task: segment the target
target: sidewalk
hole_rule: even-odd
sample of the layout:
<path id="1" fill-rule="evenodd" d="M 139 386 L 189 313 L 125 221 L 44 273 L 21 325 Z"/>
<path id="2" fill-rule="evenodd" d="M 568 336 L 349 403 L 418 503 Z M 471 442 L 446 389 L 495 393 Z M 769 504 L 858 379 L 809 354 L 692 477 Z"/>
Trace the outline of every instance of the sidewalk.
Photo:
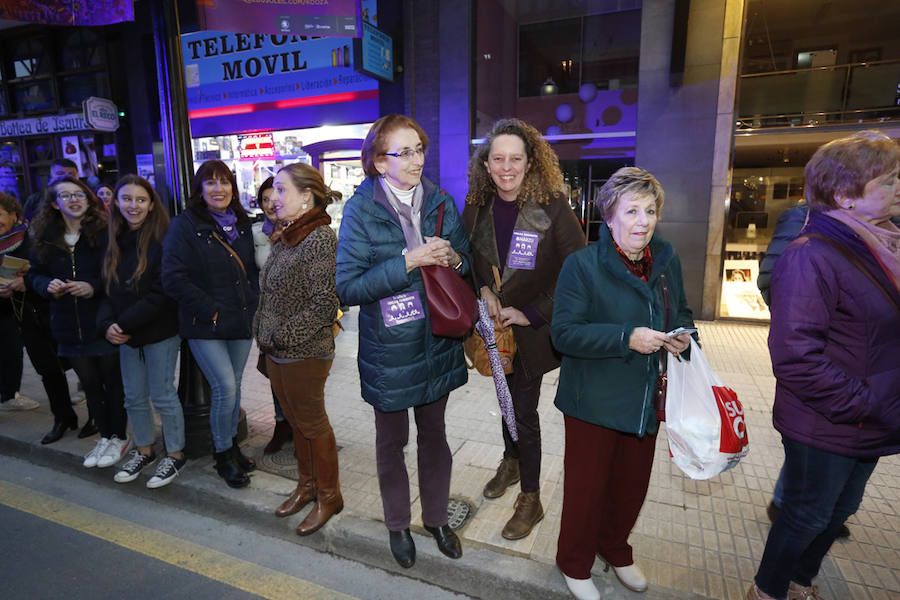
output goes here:
<path id="1" fill-rule="evenodd" d="M 272 511 L 294 487 L 293 480 L 257 470 L 249 489 L 228 489 L 214 473 L 211 458 L 189 462 L 186 470 L 170 487 L 146 491 L 142 481 L 118 487 L 165 501 L 228 515 L 229 519 L 250 521 L 276 535 L 410 577 L 419 578 L 474 597 L 554 599 L 570 597 L 554 562 L 562 499 L 563 418 L 552 404 L 558 371 L 544 377 L 540 412 L 543 434 L 542 501 L 547 515 L 528 537 L 512 543 L 499 536 L 517 495 L 514 487 L 498 500 L 485 500 L 480 491 L 503 455 L 499 413 L 491 380 L 471 371 L 469 384 L 451 394 L 447 412 L 447 435 L 454 457 L 451 495 L 472 505 L 474 514 L 460 531 L 465 555 L 458 562 L 444 558 L 421 527 L 414 431 L 407 454 L 413 511 L 418 557 L 414 568 L 404 571 L 391 559 L 375 470 L 373 410 L 360 399 L 357 359 L 356 307 L 344 318 L 345 330 L 337 339 L 336 355 L 326 389 L 327 407 L 338 442 L 344 510 L 317 534 L 303 539 L 291 533 L 307 511 L 284 520 L 273 517 Z M 651 583 L 646 594 L 629 593 L 597 561 L 593 577 L 604 598 L 682 599 L 687 598 L 742 599 L 760 559 L 769 526 L 765 511 L 783 459 L 779 434 L 771 427 L 771 402 L 775 387 L 766 345 L 767 327 L 724 322 L 699 323 L 705 353 L 718 373 L 736 390 L 745 408 L 751 451 L 737 468 L 704 483 L 688 479 L 669 461 L 664 428 L 660 432 L 649 494 L 631 539 L 636 559 Z M 900 456 L 883 458 L 871 479 L 860 511 L 847 522 L 853 536 L 834 544 L 817 582 L 825 599 L 886 600 L 900 595 Z M 96 439 L 78 440 L 71 433 L 55 444 L 41 447 L 39 440 L 53 422 L 40 383 L 27 363 L 22 393 L 42 402 L 42 408 L 25 413 L 0 414 L 0 451 L 68 470 L 96 480 L 100 491 L 103 485 L 114 486 L 112 469 L 83 469 L 79 463 Z M 243 450 L 260 461 L 262 448 L 271 436 L 273 412 L 268 382 L 255 371 L 255 349 L 244 375 L 242 404 L 246 411 L 250 433 Z M 288 452 L 265 458 L 267 470 L 294 472 Z M 75 407 L 82 420 L 87 409 Z"/>

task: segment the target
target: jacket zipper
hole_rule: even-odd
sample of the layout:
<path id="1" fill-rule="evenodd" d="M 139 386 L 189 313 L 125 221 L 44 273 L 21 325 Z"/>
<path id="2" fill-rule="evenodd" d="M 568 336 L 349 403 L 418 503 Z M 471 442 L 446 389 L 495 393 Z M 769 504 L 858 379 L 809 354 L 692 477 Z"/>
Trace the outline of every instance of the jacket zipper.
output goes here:
<path id="1" fill-rule="evenodd" d="M 638 435 L 642 437 L 645 432 L 644 425 L 647 408 L 650 397 L 651 388 L 649 384 L 645 383 L 645 395 L 642 403 L 642 407 L 638 429 Z M 650 318 L 650 323 L 652 328 L 653 321 L 652 292 L 651 293 L 651 298 L 648 302 L 648 306 Z M 652 360 L 648 357 L 647 364 L 647 381 L 650 381 L 652 373 L 651 370 Z M 655 352 L 651 357 L 656 356 Z"/>
<path id="2" fill-rule="evenodd" d="M 75 312 L 76 324 L 79 342 L 83 344 L 83 336 L 78 305 L 78 298 L 73 296 L 73 300 L 75 305 Z M 68 247 L 70 258 L 73 282 L 77 280 L 76 272 L 75 253 L 75 246 Z"/>

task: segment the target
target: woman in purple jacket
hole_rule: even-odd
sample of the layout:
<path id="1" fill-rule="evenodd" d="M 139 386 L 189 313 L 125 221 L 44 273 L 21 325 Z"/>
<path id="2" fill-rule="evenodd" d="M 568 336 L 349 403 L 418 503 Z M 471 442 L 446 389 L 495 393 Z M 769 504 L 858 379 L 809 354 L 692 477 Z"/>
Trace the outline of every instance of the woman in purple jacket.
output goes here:
<path id="1" fill-rule="evenodd" d="M 900 452 L 900 229 L 889 220 L 900 215 L 900 149 L 895 142 L 879 134 L 867 132 L 830 142 L 818 149 L 806 166 L 806 197 L 810 208 L 809 223 L 779 259 L 772 278 L 770 348 L 774 374 L 777 381 L 773 418 L 775 428 L 782 433 L 785 452 L 784 502 L 781 513 L 772 525 L 756 577 L 747 595 L 748 600 L 775 598 L 822 599 L 812 581 L 844 521 L 858 509 L 868 480 L 880 457 Z"/>

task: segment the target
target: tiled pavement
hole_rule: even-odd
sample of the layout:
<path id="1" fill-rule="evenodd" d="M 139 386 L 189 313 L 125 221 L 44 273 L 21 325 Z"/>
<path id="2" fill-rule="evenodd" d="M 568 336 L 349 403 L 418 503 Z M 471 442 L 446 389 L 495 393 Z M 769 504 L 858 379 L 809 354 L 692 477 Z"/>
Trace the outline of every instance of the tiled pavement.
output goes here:
<path id="1" fill-rule="evenodd" d="M 741 599 L 758 565 L 769 526 L 765 512 L 783 457 L 779 435 L 771 426 L 771 402 L 775 388 L 766 346 L 767 326 L 726 322 L 700 322 L 699 327 L 704 351 L 714 369 L 738 394 L 745 409 L 751 451 L 738 467 L 708 481 L 693 481 L 682 474 L 669 460 L 664 427 L 660 432 L 649 494 L 631 539 L 636 558 L 654 587 L 668 590 L 668 597 Z M 493 473 L 503 453 L 499 414 L 491 380 L 471 372 L 469 384 L 451 394 L 447 412 L 447 434 L 454 457 L 451 495 L 466 500 L 475 508 L 474 515 L 461 531 L 464 547 L 479 547 L 552 565 L 558 536 L 562 494 L 563 427 L 561 414 L 552 405 L 558 372 L 545 376 L 540 410 L 543 435 L 542 501 L 547 515 L 528 538 L 514 542 L 504 540 L 499 533 L 512 511 L 515 487 L 498 500 L 484 500 L 480 490 Z M 900 596 L 900 456 L 882 459 L 869 483 L 860 511 L 848 521 L 853 536 L 834 545 L 816 582 L 827 599 L 886 600 Z M 374 457 L 374 427 L 371 407 L 360 400 L 357 360 L 356 308 L 344 318 L 346 330 L 337 339 L 336 355 L 326 389 L 327 408 L 341 449 L 339 455 L 345 510 L 337 519 L 347 516 L 373 521 L 383 521 Z M 244 448 L 257 456 L 272 433 L 273 412 L 268 382 L 256 372 L 253 353 L 244 374 L 243 401 L 251 434 Z M 416 477 L 415 435 L 412 431 L 407 456 L 413 502 L 414 527 L 421 526 Z M 285 478 L 254 479 L 253 486 L 266 485 L 269 491 L 286 495 L 294 486 Z M 35 374 L 28 368 L 22 392 L 42 401 L 42 394 Z M 594 572 L 598 585 L 614 579 L 597 563 Z M 53 446 L 71 447 L 74 454 L 90 443 L 65 441 Z M 4 421 L 26 416 L 0 415 L 0 435 L 4 435 Z"/>

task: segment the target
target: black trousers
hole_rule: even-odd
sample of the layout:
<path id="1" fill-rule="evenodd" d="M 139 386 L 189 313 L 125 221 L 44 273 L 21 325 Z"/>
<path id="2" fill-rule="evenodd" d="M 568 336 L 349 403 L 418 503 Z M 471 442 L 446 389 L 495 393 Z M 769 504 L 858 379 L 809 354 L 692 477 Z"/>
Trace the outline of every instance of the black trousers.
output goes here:
<path id="1" fill-rule="evenodd" d="M 11 400 L 20 389 L 23 366 L 23 345 L 18 325 L 11 310 L 0 313 L 0 336 L 4 340 L 0 345 L 0 401 Z M 0 302 L 6 302 L 8 307 L 9 300 L 0 298 Z"/>
<path id="2" fill-rule="evenodd" d="M 537 411 L 543 374 L 531 379 L 527 378 L 517 355 L 513 363 L 514 372 L 506 377 L 512 400 L 516 422 L 516 427 L 519 439 L 517 443 L 512 439 L 505 422 L 501 419 L 505 446 L 504 457 L 519 459 L 521 491 L 528 493 L 537 492 L 540 488 L 539 482 L 541 466 L 541 436 L 539 416 Z"/>
<path id="3" fill-rule="evenodd" d="M 77 416 L 73 409 L 64 370 L 57 355 L 56 343 L 51 334 L 49 324 L 49 314 L 26 303 L 24 308 L 21 326 L 21 335 L 30 360 L 35 370 L 41 378 L 55 421 L 69 423 L 77 421 Z"/>
<path id="4" fill-rule="evenodd" d="M 126 439 L 127 414 L 124 405 L 124 396 L 120 365 L 119 352 L 95 356 L 71 356 L 67 358 L 82 384 L 86 397 L 90 413 L 94 419 L 102 437 L 109 438 L 114 435 L 123 440 Z"/>

